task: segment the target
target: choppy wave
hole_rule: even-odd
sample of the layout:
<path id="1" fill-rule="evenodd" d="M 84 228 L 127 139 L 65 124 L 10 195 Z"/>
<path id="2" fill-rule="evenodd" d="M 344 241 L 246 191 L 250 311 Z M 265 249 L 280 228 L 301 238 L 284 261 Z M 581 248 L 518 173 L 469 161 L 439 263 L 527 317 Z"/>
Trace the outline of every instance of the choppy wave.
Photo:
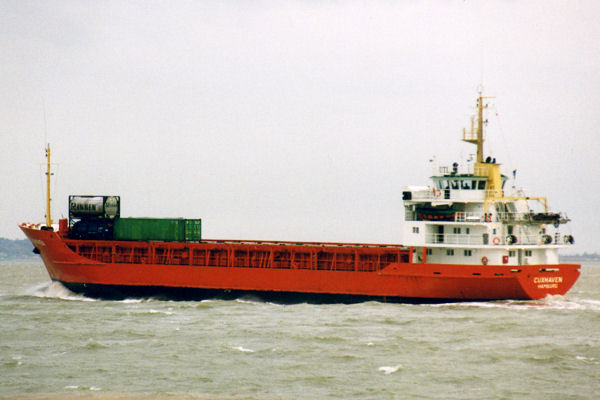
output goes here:
<path id="1" fill-rule="evenodd" d="M 596 358 L 593 357 L 577 356 L 576 357 L 577 360 L 587 364 L 599 365 L 600 364 L 600 360 Z"/>
<path id="2" fill-rule="evenodd" d="M 94 350 L 95 349 L 103 349 L 108 348 L 111 346 L 109 345 L 101 342 L 93 338 L 89 338 L 84 344 L 82 347 L 86 349 Z"/>
<path id="3" fill-rule="evenodd" d="M 600 300 L 590 299 L 586 299 L 568 298 L 564 296 L 557 295 L 555 296 L 549 296 L 543 299 L 537 300 L 508 300 L 480 302 L 468 302 L 448 303 L 425 305 L 425 307 L 442 308 L 449 308 L 460 309 L 475 308 L 490 309 L 497 308 L 518 310 L 537 309 L 542 309 L 547 310 L 551 309 L 558 310 L 581 310 L 600 311 Z"/>
<path id="4" fill-rule="evenodd" d="M 556 296 L 534 301 L 492 301 L 423 305 L 368 302 L 351 305 L 274 304 L 247 300 L 166 301 L 162 299 L 93 300 L 70 292 L 62 286 L 38 275 L 24 281 L 23 271 L 39 271 L 39 265 L 6 267 L 0 280 L 3 294 L 0 298 L 0 354 L 1 398 L 131 400 L 163 398 L 175 400 L 208 399 L 313 399 L 334 400 L 345 398 L 363 400 L 405 397 L 431 400 L 497 398 L 544 400 L 550 398 L 596 399 L 600 386 L 596 375 L 600 364 L 600 339 L 594 333 L 600 330 L 600 274 L 581 281 L 584 286 L 564 296 Z"/>
<path id="5" fill-rule="evenodd" d="M 53 298 L 65 300 L 84 301 L 95 301 L 97 300 L 77 294 L 71 291 L 64 286 L 60 283 L 55 281 L 49 281 L 40 284 L 28 290 L 26 294 L 36 297 L 45 298 Z"/>
<path id="6" fill-rule="evenodd" d="M 140 303 L 146 301 L 151 301 L 154 299 L 145 299 L 131 298 L 127 298 L 129 299 L 124 299 L 119 302 L 121 302 L 125 304 L 131 304 Z"/>
<path id="7" fill-rule="evenodd" d="M 69 391 L 73 390 L 80 391 L 98 391 L 103 390 L 99 387 L 93 386 L 86 386 L 72 385 L 68 385 L 64 387 L 65 390 L 69 390 Z"/>
<path id="8" fill-rule="evenodd" d="M 175 313 L 172 309 L 162 310 L 151 309 L 147 311 L 150 314 L 159 314 L 170 315 L 174 315 Z"/>
<path id="9" fill-rule="evenodd" d="M 269 304 L 260 298 L 260 297 L 256 296 L 248 295 L 246 295 L 241 297 L 234 300 L 236 302 L 242 304 Z"/>
<path id="10" fill-rule="evenodd" d="M 247 353 L 254 353 L 255 351 L 251 349 L 243 347 L 244 346 L 236 346 L 232 349 L 242 352 Z"/>
<path id="11" fill-rule="evenodd" d="M 402 365 L 398 364 L 399 365 L 391 366 L 382 366 L 377 369 L 387 375 L 391 374 L 398 371 L 398 370 L 402 369 Z"/>

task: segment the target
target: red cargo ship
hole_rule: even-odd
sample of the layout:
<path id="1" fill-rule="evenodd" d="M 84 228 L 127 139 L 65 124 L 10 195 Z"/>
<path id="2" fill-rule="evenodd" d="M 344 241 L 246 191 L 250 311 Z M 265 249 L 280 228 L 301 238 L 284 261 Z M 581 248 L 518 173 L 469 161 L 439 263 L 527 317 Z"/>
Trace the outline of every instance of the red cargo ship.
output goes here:
<path id="1" fill-rule="evenodd" d="M 549 212 L 545 198 L 526 196 L 519 190 L 505 197 L 504 187 L 507 177 L 500 174 L 500 165 L 490 158 L 483 160 L 483 98 L 480 94 L 477 104 L 478 111 L 477 126 L 464 134 L 463 140 L 477 145 L 477 160 L 464 173 L 455 162 L 451 168 L 441 167 L 432 177 L 432 186 L 407 187 L 403 193 L 405 212 L 405 239 L 408 245 L 287 242 L 201 239 L 198 220 L 140 220 L 121 218 L 119 214 L 120 199 L 115 196 L 70 196 L 69 220 L 61 220 L 57 232 L 52 225 L 48 189 L 46 225 L 21 223 L 21 228 L 40 254 L 52 280 L 60 282 L 72 291 L 99 298 L 114 298 L 164 296 L 175 299 L 232 298 L 248 295 L 280 302 L 352 302 L 370 300 L 412 302 L 434 302 L 513 299 L 539 299 L 549 295 L 564 295 L 579 277 L 579 265 L 558 263 L 558 249 L 573 244 L 573 237 L 558 230 L 570 220 L 561 214 Z M 48 147 L 48 188 L 50 184 L 50 151 Z M 532 202 L 541 203 L 542 209 L 537 213 Z"/>

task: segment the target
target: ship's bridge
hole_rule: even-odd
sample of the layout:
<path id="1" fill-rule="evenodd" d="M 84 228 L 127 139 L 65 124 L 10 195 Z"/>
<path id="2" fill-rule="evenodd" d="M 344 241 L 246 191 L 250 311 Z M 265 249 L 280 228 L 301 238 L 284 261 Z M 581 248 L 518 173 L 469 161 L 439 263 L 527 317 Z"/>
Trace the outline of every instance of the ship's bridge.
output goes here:
<path id="1" fill-rule="evenodd" d="M 446 200 L 465 201 L 481 201 L 491 197 L 502 197 L 504 193 L 500 193 L 489 184 L 489 177 L 472 174 L 446 174 L 448 175 L 432 176 L 434 197 L 442 198 Z M 503 190 L 507 177 L 502 175 L 501 180 L 501 190 Z"/>
<path id="2" fill-rule="evenodd" d="M 403 200 L 407 201 L 456 202 L 482 202 L 490 198 L 494 198 L 503 197 L 503 190 L 507 177 L 503 175 L 501 178 L 502 182 L 500 190 L 492 188 L 489 184 L 489 180 L 487 176 L 480 176 L 473 174 L 448 174 L 444 175 L 432 176 L 433 185 L 429 187 L 408 187 L 403 192 Z"/>

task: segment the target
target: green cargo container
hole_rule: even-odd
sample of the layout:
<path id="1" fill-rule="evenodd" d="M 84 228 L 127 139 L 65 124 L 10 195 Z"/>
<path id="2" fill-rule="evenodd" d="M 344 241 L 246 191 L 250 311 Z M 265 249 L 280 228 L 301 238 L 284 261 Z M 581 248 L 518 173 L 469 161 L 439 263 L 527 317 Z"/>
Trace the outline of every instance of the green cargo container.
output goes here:
<path id="1" fill-rule="evenodd" d="M 114 224 L 114 240 L 120 240 L 143 241 L 158 241 L 181 242 L 201 241 L 201 219 L 167 218 L 116 218 Z"/>
<path id="2" fill-rule="evenodd" d="M 191 242 L 192 241 L 201 241 L 201 219 L 185 219 L 185 241 Z"/>

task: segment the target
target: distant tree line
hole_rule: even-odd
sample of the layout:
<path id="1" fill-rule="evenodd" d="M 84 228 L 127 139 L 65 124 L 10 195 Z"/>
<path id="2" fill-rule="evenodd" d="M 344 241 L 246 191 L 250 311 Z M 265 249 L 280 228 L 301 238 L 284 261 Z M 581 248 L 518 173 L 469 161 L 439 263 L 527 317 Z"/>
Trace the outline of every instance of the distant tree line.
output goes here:
<path id="1" fill-rule="evenodd" d="M 562 255 L 559 257 L 563 260 L 600 260 L 600 254 L 596 253 L 591 253 L 585 252 L 582 254 L 566 255 Z"/>

